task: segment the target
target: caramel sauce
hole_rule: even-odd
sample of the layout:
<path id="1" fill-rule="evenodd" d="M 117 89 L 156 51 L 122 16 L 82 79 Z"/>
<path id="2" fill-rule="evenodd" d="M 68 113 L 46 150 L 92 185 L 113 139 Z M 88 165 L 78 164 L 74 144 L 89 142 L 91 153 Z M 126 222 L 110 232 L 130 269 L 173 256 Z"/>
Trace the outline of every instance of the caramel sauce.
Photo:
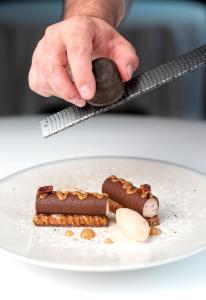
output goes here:
<path id="1" fill-rule="evenodd" d="M 39 196 L 39 200 L 40 198 L 41 200 L 46 198 L 48 194 L 40 194 Z"/>
<path id="2" fill-rule="evenodd" d="M 68 191 L 64 192 L 58 191 L 52 191 L 52 192 L 41 194 L 39 195 L 39 199 L 45 199 L 50 193 L 56 194 L 56 197 L 61 201 L 62 201 L 66 200 L 69 194 L 77 196 L 79 200 L 86 200 L 89 196 L 93 196 L 97 198 L 98 199 L 108 198 L 108 195 L 105 193 L 101 194 L 94 192 L 93 193 L 89 192 L 73 191 Z"/>
<path id="3" fill-rule="evenodd" d="M 64 193 L 60 191 L 57 191 L 56 194 L 57 198 L 62 201 L 66 200 L 67 196 L 68 196 L 69 192 L 64 192 Z"/>
<path id="4" fill-rule="evenodd" d="M 122 188 L 126 190 L 124 191 L 128 194 L 141 193 L 142 195 L 142 190 L 137 188 L 130 182 L 126 181 L 126 180 L 121 178 L 117 178 L 117 177 L 113 175 L 108 178 L 112 179 L 110 180 L 115 183 L 116 182 L 120 182 L 122 184 Z"/>

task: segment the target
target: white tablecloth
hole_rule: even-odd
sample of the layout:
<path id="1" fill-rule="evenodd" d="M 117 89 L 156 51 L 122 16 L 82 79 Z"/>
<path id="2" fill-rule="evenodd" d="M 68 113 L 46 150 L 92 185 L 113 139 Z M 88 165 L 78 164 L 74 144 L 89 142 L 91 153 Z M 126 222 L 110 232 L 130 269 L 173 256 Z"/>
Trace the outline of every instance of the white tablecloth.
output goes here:
<path id="1" fill-rule="evenodd" d="M 27 167 L 58 159 L 85 156 L 114 155 L 133 156 L 158 159 L 177 163 L 197 169 L 206 173 L 206 161 L 205 157 L 206 149 L 206 122 L 192 122 L 162 119 L 157 119 L 107 115 L 99 117 L 81 124 L 46 140 L 42 140 L 39 124 L 40 117 L 16 118 L 0 118 L 0 178 Z M 171 300 L 176 296 L 193 298 L 200 294 L 206 294 L 206 251 L 197 255 L 179 262 L 155 268 L 137 271 L 127 272 L 98 274 L 84 273 L 75 273 L 48 269 L 30 265 L 18 261 L 0 249 L 0 298 L 9 299 L 52 299 L 72 298 L 79 299 L 102 299 L 114 297 L 115 299 L 124 299 L 129 296 L 136 299 L 153 299 L 164 296 Z M 0 199 L 1 202 L 7 199 Z"/>

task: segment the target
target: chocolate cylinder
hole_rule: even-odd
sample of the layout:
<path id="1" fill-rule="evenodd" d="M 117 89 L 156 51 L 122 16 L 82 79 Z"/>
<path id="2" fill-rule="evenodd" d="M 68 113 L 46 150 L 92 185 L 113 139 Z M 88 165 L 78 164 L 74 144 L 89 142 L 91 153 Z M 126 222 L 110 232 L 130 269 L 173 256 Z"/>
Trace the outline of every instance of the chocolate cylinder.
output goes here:
<path id="1" fill-rule="evenodd" d="M 140 188 L 133 186 L 133 184 L 123 179 L 119 178 L 115 176 L 109 176 L 104 182 L 102 186 L 102 192 L 107 194 L 110 199 L 115 202 L 124 207 L 132 209 L 136 211 L 146 218 L 151 218 L 158 214 L 159 203 L 157 197 L 153 196 L 151 192 L 151 187 L 146 184 L 140 186 Z M 110 206 L 114 206 L 112 202 L 110 202 Z"/>
<path id="2" fill-rule="evenodd" d="M 36 214 L 57 214 L 80 215 L 101 216 L 105 216 L 107 212 L 107 205 L 108 200 L 107 195 L 95 193 L 89 193 L 77 191 L 69 192 L 53 191 L 53 187 L 43 187 L 38 190 L 36 198 Z"/>
<path id="3" fill-rule="evenodd" d="M 117 209 L 122 208 L 123 206 L 116 202 L 110 199 L 109 200 L 109 211 L 112 213 L 116 213 Z M 146 218 L 146 219 L 148 222 L 150 227 L 152 227 L 160 225 L 160 219 L 158 215 L 153 216 L 155 217 L 150 218 Z"/>

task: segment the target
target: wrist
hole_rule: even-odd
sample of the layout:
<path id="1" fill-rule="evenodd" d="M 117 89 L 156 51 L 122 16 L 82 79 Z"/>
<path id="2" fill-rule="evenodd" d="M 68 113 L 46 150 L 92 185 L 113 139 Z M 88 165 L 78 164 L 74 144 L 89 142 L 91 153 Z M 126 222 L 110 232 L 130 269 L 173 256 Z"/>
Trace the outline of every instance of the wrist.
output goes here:
<path id="1" fill-rule="evenodd" d="M 80 15 L 98 18 L 103 20 L 108 23 L 113 27 L 116 28 L 121 22 L 124 17 L 125 13 L 125 0 L 86 0 L 88 1 L 82 0 L 65 0 L 64 19 L 66 19 L 70 18 L 74 16 Z"/>

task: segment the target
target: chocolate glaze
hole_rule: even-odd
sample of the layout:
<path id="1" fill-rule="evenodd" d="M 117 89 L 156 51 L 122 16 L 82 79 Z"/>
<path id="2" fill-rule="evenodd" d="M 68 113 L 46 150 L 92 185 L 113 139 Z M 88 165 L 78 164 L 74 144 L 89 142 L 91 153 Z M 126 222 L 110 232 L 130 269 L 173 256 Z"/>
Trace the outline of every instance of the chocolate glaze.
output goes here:
<path id="1" fill-rule="evenodd" d="M 91 193 L 71 192 L 64 193 L 53 191 L 45 194 L 37 193 L 36 200 L 36 214 L 62 214 L 79 215 L 102 216 L 106 216 L 107 196 L 95 193 Z"/>

